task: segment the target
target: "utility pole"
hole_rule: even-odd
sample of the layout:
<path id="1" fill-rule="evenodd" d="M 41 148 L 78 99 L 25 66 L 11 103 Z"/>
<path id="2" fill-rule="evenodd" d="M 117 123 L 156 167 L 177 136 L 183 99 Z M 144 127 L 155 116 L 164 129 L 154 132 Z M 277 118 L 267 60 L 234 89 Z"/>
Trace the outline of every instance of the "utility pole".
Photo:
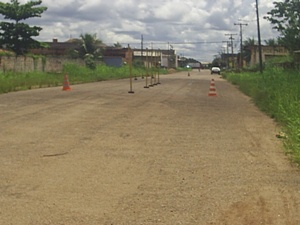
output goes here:
<path id="1" fill-rule="evenodd" d="M 232 68 L 234 68 L 234 64 L 233 51 L 233 39 L 234 41 L 233 35 L 237 35 L 238 34 L 234 34 L 230 33 L 231 34 L 225 34 L 225 36 L 230 36 L 230 39 L 229 37 L 231 44 L 231 56 Z"/>
<path id="2" fill-rule="evenodd" d="M 261 41 L 260 28 L 259 17 L 258 4 L 258 0 L 256 0 L 256 6 L 257 22 L 258 38 L 259 56 L 260 72 L 261 73 L 263 72 L 262 57 Z"/>
<path id="3" fill-rule="evenodd" d="M 226 45 L 226 58 L 227 70 L 229 66 L 229 56 L 228 58 L 229 54 L 229 41 L 223 41 L 221 42 L 226 43 L 227 47 Z"/>
<path id="4" fill-rule="evenodd" d="M 240 27 L 240 68 L 243 69 L 243 40 L 242 42 L 243 37 L 242 26 L 246 26 L 249 24 L 245 23 L 244 24 L 242 23 L 234 23 L 234 25 L 239 25 Z"/>

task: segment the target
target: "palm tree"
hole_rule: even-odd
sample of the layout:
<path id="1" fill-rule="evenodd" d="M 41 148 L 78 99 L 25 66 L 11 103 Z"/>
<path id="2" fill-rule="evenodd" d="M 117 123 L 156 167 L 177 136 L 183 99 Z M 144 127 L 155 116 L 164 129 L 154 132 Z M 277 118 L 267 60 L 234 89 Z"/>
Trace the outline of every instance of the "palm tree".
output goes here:
<path id="1" fill-rule="evenodd" d="M 95 58 L 97 58 L 101 56 L 102 54 L 103 46 L 104 46 L 102 41 L 98 39 L 96 34 L 91 34 L 87 33 L 85 34 L 81 34 L 80 36 L 82 44 L 81 50 L 80 53 L 81 53 L 80 56 L 84 58 L 87 54 L 90 55 L 91 55 Z"/>
<path id="2" fill-rule="evenodd" d="M 257 41 L 253 38 L 249 38 L 244 41 L 244 46 L 252 46 L 257 44 Z"/>
<path id="3" fill-rule="evenodd" d="M 121 48 L 123 46 L 118 42 L 116 43 L 114 43 L 114 47 L 117 48 Z"/>
<path id="4" fill-rule="evenodd" d="M 92 69 L 94 69 L 96 68 L 95 59 L 101 59 L 104 46 L 103 42 L 101 40 L 97 39 L 97 35 L 95 34 L 91 34 L 87 33 L 85 34 L 81 34 L 80 36 L 82 45 L 78 51 L 79 55 L 79 57 L 84 59 L 86 63 L 86 66 Z"/>
<path id="5" fill-rule="evenodd" d="M 251 49 L 255 50 L 254 51 L 254 55 L 256 59 L 256 49 L 255 45 L 257 44 L 256 40 L 253 38 L 249 38 L 245 40 L 243 44 L 244 52 L 244 58 L 248 65 L 250 63 L 251 59 Z"/>
<path id="6" fill-rule="evenodd" d="M 265 44 L 272 47 L 273 49 L 273 55 L 275 55 L 276 49 L 279 45 L 278 40 L 276 39 L 267 39 L 269 40 L 265 40 Z"/>

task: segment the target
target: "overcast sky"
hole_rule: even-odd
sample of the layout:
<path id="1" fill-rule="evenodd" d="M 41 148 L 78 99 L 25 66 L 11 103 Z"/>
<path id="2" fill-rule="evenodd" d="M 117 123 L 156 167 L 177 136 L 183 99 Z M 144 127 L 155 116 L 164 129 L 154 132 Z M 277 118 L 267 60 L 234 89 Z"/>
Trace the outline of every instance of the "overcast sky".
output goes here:
<path id="1" fill-rule="evenodd" d="M 234 25 L 234 23 L 247 23 L 249 26 L 243 26 L 243 40 L 254 37 L 257 41 L 257 28 L 255 4 L 255 0 L 142 0 L 43 0 L 42 5 L 48 7 L 47 11 L 43 13 L 41 18 L 31 19 L 26 21 L 27 23 L 41 26 L 43 29 L 37 39 L 40 41 L 52 41 L 53 38 L 57 38 L 61 42 L 67 41 L 70 38 L 78 38 L 81 33 L 96 33 L 98 38 L 102 40 L 105 44 L 112 45 L 118 42 L 125 47 L 129 44 L 133 48 L 141 48 L 141 34 L 144 38 L 144 48 L 154 48 L 167 49 L 171 45 L 178 55 L 194 58 L 200 61 L 212 61 L 214 57 L 222 51 L 226 51 L 226 41 L 229 41 L 229 36 L 225 34 L 234 34 L 234 52 L 239 51 L 240 31 L 240 26 Z M 265 40 L 278 37 L 278 33 L 273 30 L 271 24 L 262 17 L 274 7 L 272 0 L 259 0 L 259 8 L 261 31 L 262 45 Z M 19 0 L 23 4 L 28 0 Z M 5 0 L 2 2 L 9 2 L 9 0 Z"/>

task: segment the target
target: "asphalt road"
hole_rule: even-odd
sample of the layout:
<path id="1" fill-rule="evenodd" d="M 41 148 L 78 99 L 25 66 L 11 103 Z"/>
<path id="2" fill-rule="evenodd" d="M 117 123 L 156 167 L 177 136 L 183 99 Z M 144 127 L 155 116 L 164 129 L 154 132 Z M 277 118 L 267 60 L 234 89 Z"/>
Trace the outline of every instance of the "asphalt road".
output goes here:
<path id="1" fill-rule="evenodd" d="M 0 95 L 0 225 L 84 225 L 153 224 L 170 225 L 183 224 L 195 225 L 218 224 L 239 225 L 244 224 L 300 225 L 300 170 L 285 156 L 281 141 L 274 136 L 281 129 L 269 118 L 257 109 L 248 97 L 239 92 L 238 89 L 217 75 L 210 75 L 208 71 L 192 71 L 188 77 L 187 72 L 159 76 L 161 84 L 148 89 L 144 88 L 146 79 L 133 80 L 133 94 L 129 94 L 129 80 L 109 81 L 78 85 L 72 85 L 72 75 L 69 75 L 72 91 L 62 91 L 62 87 L 39 89 L 4 94 Z M 217 96 L 208 96 L 212 78 L 214 78 Z"/>

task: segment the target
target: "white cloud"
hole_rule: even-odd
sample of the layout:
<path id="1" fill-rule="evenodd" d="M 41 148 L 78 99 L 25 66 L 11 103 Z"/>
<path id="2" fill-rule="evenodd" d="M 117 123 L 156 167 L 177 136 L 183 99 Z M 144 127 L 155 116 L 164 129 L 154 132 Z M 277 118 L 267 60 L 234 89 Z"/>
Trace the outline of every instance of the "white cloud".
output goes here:
<path id="1" fill-rule="evenodd" d="M 243 27 L 243 38 L 251 37 L 256 39 L 257 35 L 256 17 L 255 4 L 255 0 L 181 0 L 104 0 L 43 0 L 42 5 L 47 6 L 48 10 L 43 14 L 41 18 L 30 19 L 29 23 L 43 27 L 43 29 L 38 39 L 41 41 L 51 41 L 54 36 L 61 41 L 65 41 L 71 37 L 78 37 L 82 33 L 96 33 L 99 38 L 108 44 L 119 42 L 126 46 L 130 44 L 135 47 L 140 47 L 141 35 L 144 35 L 145 45 L 161 48 L 167 48 L 167 42 L 171 43 L 178 54 L 204 61 L 211 61 L 216 54 L 221 51 L 224 44 L 228 39 L 227 33 L 234 33 L 239 34 L 239 27 L 233 24 L 239 22 L 248 23 L 248 26 Z M 262 39 L 276 38 L 277 34 L 271 27 L 270 23 L 262 17 L 275 6 L 268 0 L 259 0 L 259 7 Z M 235 36 L 235 52 L 239 50 L 239 35 Z M 23 4 L 29 0 L 19 0 Z M 4 2 L 9 2 L 9 0 L 4 0 Z"/>

